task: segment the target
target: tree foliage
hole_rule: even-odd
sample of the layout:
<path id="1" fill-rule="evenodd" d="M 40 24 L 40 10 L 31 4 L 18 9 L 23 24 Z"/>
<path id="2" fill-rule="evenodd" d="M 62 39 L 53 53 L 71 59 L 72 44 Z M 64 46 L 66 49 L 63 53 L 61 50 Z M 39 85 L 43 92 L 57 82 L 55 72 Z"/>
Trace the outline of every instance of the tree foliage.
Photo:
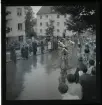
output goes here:
<path id="1" fill-rule="evenodd" d="M 25 30 L 27 37 L 33 36 L 31 35 L 33 31 L 32 31 L 35 24 L 36 24 L 34 20 L 34 15 L 33 17 L 34 13 L 31 6 L 27 6 L 23 7 L 25 8 L 25 15 L 26 13 L 25 20 Z"/>
<path id="2" fill-rule="evenodd" d="M 96 21 L 96 4 L 94 3 L 84 3 L 84 2 L 79 4 L 78 3 L 74 4 L 69 3 L 69 5 L 65 6 L 53 6 L 53 9 L 57 12 L 63 15 L 68 14 L 72 15 L 71 16 L 71 18 L 70 25 L 68 22 L 70 21 L 65 22 L 67 23 L 68 26 L 69 24 L 69 29 L 73 29 L 71 30 L 76 31 L 80 30 L 78 31 L 82 32 L 80 31 L 86 28 L 91 27 L 93 29 L 95 29 L 96 23 L 95 19 Z"/>
<path id="3" fill-rule="evenodd" d="M 50 20 L 50 22 L 47 27 L 46 31 L 46 35 L 49 36 L 53 36 L 54 34 L 54 24 L 53 26 L 54 21 L 52 20 Z"/>

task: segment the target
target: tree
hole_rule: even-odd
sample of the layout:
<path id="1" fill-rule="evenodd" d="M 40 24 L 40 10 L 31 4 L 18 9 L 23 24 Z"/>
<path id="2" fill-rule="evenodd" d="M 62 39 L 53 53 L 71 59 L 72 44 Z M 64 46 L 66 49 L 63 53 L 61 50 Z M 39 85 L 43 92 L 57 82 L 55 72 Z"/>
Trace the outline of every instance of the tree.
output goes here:
<path id="1" fill-rule="evenodd" d="M 83 31 L 84 30 L 89 29 L 87 28 L 92 28 L 92 30 L 95 30 L 96 26 L 96 20 L 95 22 L 96 18 L 95 20 L 96 16 L 96 4 L 94 3 L 90 3 L 86 4 L 88 3 L 84 3 L 78 4 L 79 3 L 73 4 L 69 3 L 69 5 L 67 6 L 53 6 L 53 9 L 57 12 L 63 15 L 70 14 L 70 19 L 68 20 L 66 20 L 66 25 L 68 30 L 72 30 L 73 32 L 77 32 L 78 36 L 78 38 L 81 44 L 82 44 L 81 41 L 80 35 Z"/>
<path id="2" fill-rule="evenodd" d="M 57 12 L 63 15 L 70 14 L 73 19 L 74 24 L 75 23 L 78 23 L 79 24 L 78 20 L 79 21 L 83 22 L 83 21 L 87 24 L 82 28 L 86 29 L 85 28 L 86 25 L 86 28 L 91 27 L 93 29 L 95 29 L 96 25 L 96 20 L 95 22 L 96 18 L 96 4 L 94 3 L 86 3 L 82 2 L 84 3 L 81 2 L 80 4 L 76 3 L 76 4 L 69 3 L 69 5 L 67 6 L 53 6 L 53 9 Z"/>
<path id="3" fill-rule="evenodd" d="M 50 20 L 46 30 L 46 35 L 50 38 L 52 38 L 52 42 L 51 45 L 52 43 L 52 48 L 55 48 L 53 47 L 54 43 L 53 39 L 54 37 L 54 24 L 53 26 L 54 21 L 52 20 Z"/>
<path id="4" fill-rule="evenodd" d="M 27 37 L 31 37 L 32 35 L 31 36 L 33 28 L 36 23 L 35 24 L 34 17 L 34 13 L 31 6 L 26 6 L 24 7 L 25 9 L 25 15 L 26 13 L 25 20 L 25 29 L 26 35 Z"/>
<path id="5" fill-rule="evenodd" d="M 52 36 L 53 38 L 54 32 L 54 24 L 53 26 L 54 21 L 52 20 L 50 20 L 50 24 L 48 24 L 46 31 L 46 35 L 48 36 Z"/>

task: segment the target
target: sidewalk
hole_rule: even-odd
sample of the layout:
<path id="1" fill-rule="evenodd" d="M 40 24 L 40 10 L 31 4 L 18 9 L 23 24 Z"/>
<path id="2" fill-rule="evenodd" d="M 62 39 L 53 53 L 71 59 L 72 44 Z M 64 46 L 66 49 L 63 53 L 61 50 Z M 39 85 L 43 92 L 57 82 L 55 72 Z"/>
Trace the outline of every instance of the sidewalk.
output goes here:
<path id="1" fill-rule="evenodd" d="M 16 50 L 16 52 L 17 60 L 22 59 L 21 55 L 21 51 L 20 50 Z M 10 52 L 6 52 L 6 62 L 10 62 L 11 61 L 10 58 Z M 41 54 L 41 50 L 40 47 L 37 47 L 37 55 L 40 55 Z M 44 54 L 48 52 L 47 47 L 46 45 L 45 47 Z M 31 56 L 33 56 L 33 51 L 30 56 L 29 54 L 29 58 Z"/>

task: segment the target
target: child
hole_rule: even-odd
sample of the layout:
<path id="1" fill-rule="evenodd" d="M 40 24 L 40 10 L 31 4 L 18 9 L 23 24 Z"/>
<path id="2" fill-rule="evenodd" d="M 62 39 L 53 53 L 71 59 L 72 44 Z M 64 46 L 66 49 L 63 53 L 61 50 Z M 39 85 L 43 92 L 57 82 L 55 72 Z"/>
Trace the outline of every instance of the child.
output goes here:
<path id="1" fill-rule="evenodd" d="M 89 59 L 89 67 L 87 73 L 87 74 L 91 74 L 92 68 L 94 67 L 95 63 L 95 61 L 91 59 L 90 61 Z"/>

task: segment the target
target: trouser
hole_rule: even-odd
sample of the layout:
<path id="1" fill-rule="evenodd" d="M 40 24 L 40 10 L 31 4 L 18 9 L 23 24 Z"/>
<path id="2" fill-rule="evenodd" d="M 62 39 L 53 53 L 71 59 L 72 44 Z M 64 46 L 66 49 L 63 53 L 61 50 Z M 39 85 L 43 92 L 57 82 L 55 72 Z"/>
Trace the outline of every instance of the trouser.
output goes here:
<path id="1" fill-rule="evenodd" d="M 36 55 L 36 51 L 33 51 L 33 55 Z"/>

